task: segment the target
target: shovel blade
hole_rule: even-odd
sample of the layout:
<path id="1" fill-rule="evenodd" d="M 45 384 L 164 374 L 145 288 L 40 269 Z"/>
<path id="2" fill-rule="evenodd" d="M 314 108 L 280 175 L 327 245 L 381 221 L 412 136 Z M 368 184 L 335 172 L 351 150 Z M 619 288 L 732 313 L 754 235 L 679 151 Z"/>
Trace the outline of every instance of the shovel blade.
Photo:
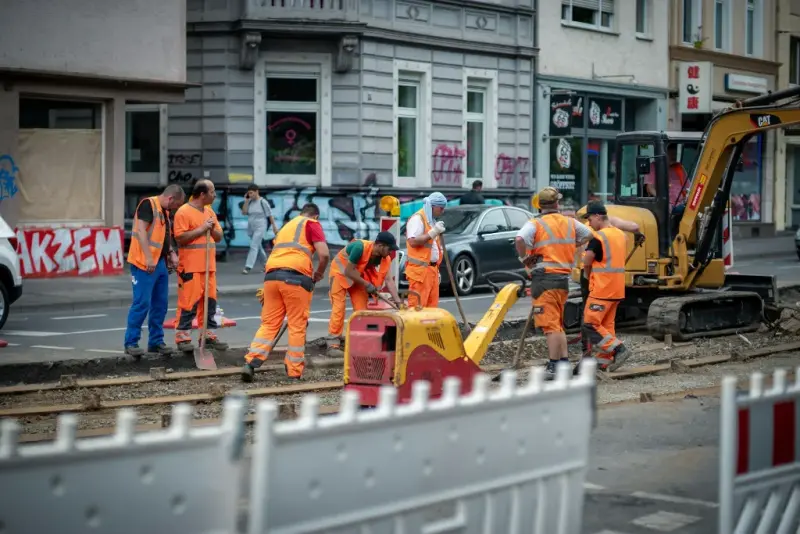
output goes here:
<path id="1" fill-rule="evenodd" d="M 197 368 L 203 370 L 216 370 L 217 366 L 212 352 L 204 347 L 200 347 L 194 351 L 194 357 L 195 363 Z"/>

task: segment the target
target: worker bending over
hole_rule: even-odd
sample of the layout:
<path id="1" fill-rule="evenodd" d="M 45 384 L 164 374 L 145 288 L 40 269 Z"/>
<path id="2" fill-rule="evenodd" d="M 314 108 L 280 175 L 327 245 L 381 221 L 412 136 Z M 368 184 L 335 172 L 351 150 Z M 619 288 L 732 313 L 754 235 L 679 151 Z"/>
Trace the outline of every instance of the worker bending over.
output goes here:
<path id="1" fill-rule="evenodd" d="M 620 367 L 629 356 L 627 349 L 615 334 L 615 318 L 619 302 L 625 298 L 625 264 L 627 249 L 627 240 L 623 231 L 611 225 L 604 204 L 598 201 L 589 204 L 583 218 L 587 219 L 591 227 L 595 232 L 586 249 L 583 260 L 583 269 L 589 281 L 590 291 L 584 310 L 582 336 L 589 340 L 589 352 L 583 358 L 592 357 L 592 349 L 599 349 L 598 368 L 613 371 Z"/>
<path id="2" fill-rule="evenodd" d="M 526 268 L 531 269 L 531 292 L 535 326 L 543 331 L 547 340 L 549 359 L 546 366 L 545 376 L 549 381 L 555 377 L 556 365 L 559 361 L 569 362 L 567 341 L 563 326 L 564 310 L 569 290 L 569 280 L 577 248 L 592 238 L 592 232 L 588 227 L 572 218 L 565 217 L 559 213 L 559 200 L 563 197 L 555 188 L 547 187 L 540 191 L 538 195 L 541 214 L 523 225 L 515 240 L 516 249 L 520 260 Z"/>
<path id="3" fill-rule="evenodd" d="M 439 266 L 442 260 L 442 255 L 439 241 L 440 237 L 445 231 L 444 222 L 435 220 L 444 212 L 447 202 L 446 198 L 440 192 L 435 192 L 425 198 L 423 208 L 410 217 L 406 225 L 407 245 L 407 259 L 405 273 L 409 283 L 408 306 L 413 307 L 419 305 L 423 307 L 438 307 L 439 295 Z"/>
<path id="4" fill-rule="evenodd" d="M 285 370 L 289 378 L 301 379 L 305 366 L 304 356 L 307 326 L 315 283 L 322 279 L 329 260 L 329 252 L 323 230 L 318 220 L 320 212 L 316 204 L 306 203 L 300 214 L 282 226 L 275 238 L 273 248 L 265 267 L 261 324 L 249 348 L 241 374 L 242 381 L 249 382 L 253 380 L 255 370 L 265 362 L 277 340 L 277 336 L 285 317 L 288 321 L 288 345 L 284 361 Z M 315 251 L 318 257 L 318 265 L 315 272 L 312 261 Z"/>
<path id="5" fill-rule="evenodd" d="M 389 276 L 392 261 L 391 252 L 399 250 L 395 238 L 390 232 L 380 232 L 374 242 L 363 240 L 355 240 L 350 243 L 337 254 L 332 263 L 329 277 L 330 281 L 329 295 L 332 307 L 327 342 L 327 351 L 329 357 L 343 357 L 341 346 L 345 317 L 346 297 L 349 293 L 353 311 L 363 310 L 367 308 L 369 295 L 376 295 L 385 284 L 396 306 L 401 304 L 393 277 Z"/>
<path id="6" fill-rule="evenodd" d="M 212 330 L 219 327 L 215 320 L 217 304 L 216 269 L 216 244 L 222 240 L 223 234 L 216 215 L 211 206 L 216 196 L 214 184 L 209 180 L 200 180 L 194 185 L 189 202 L 178 209 L 174 219 L 174 233 L 178 248 L 178 293 L 176 339 L 177 349 L 188 352 L 193 350 L 191 339 L 192 322 L 196 317 L 199 327 L 202 323 L 204 312 L 208 319 L 205 344 L 209 349 L 226 350 L 228 345 L 220 341 Z M 204 309 L 204 296 L 206 276 L 208 277 L 208 310 Z M 206 264 L 206 246 L 210 247 L 208 264 Z M 206 235 L 209 231 L 211 236 L 208 244 Z"/>

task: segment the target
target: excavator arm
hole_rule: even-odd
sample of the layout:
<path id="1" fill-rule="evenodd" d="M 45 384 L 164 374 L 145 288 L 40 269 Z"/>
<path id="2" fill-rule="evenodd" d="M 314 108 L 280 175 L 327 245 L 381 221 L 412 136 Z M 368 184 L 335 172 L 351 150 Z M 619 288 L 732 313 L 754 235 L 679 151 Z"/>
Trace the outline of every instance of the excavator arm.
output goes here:
<path id="1" fill-rule="evenodd" d="M 800 86 L 741 101 L 713 118 L 704 131 L 702 148 L 695 170 L 684 213 L 680 220 L 679 229 L 673 240 L 673 257 L 688 259 L 676 265 L 676 275 L 684 287 L 693 287 L 696 280 L 712 257 L 712 246 L 716 229 L 720 227 L 729 198 L 736 168 L 746 143 L 752 136 L 762 132 L 800 124 Z M 693 244 L 694 254 L 690 256 L 689 249 Z"/>

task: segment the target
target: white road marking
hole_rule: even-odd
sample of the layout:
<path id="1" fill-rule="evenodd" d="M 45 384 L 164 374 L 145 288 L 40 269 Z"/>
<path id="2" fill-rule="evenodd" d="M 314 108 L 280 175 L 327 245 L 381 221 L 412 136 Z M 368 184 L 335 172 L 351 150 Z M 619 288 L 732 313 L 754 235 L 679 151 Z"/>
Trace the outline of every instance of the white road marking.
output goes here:
<path id="1" fill-rule="evenodd" d="M 64 350 L 66 351 L 71 350 L 75 350 L 75 348 L 73 347 L 62 347 L 56 346 L 36 345 L 31 345 L 30 348 L 35 348 L 51 350 Z"/>
<path id="2" fill-rule="evenodd" d="M 659 512 L 638 518 L 630 522 L 633 524 L 662 532 L 671 532 L 701 520 L 701 517 L 687 515 L 673 512 L 659 511 Z"/>
<path id="3" fill-rule="evenodd" d="M 65 320 L 86 319 L 106 317 L 108 314 L 91 314 L 89 315 L 71 316 L 51 317 L 52 320 Z"/>
<path id="4" fill-rule="evenodd" d="M 21 346 L 20 344 L 12 343 L 8 343 L 7 341 L 7 346 L 10 347 L 17 347 Z"/>
<path id="5" fill-rule="evenodd" d="M 78 335 L 85 334 L 100 333 L 118 331 L 125 331 L 128 327 L 115 327 L 117 328 L 98 329 L 79 331 L 72 332 L 68 332 L 62 335 Z M 147 327 L 146 325 L 141 328 L 146 329 Z"/>
<path id="6" fill-rule="evenodd" d="M 29 331 L 23 330 L 3 330 L 2 335 L 20 336 L 29 337 L 48 337 L 65 335 L 64 333 L 60 332 Z"/>
<path id="7" fill-rule="evenodd" d="M 625 534 L 617 531 L 607 530 L 608 529 L 595 533 L 596 534 Z"/>
<path id="8" fill-rule="evenodd" d="M 643 492 L 635 492 L 631 494 L 633 497 L 646 499 L 657 500 L 678 504 L 686 504 L 702 506 L 710 508 L 718 508 L 718 503 L 683 497 Z"/>
<path id="9" fill-rule="evenodd" d="M 116 350 L 96 349 L 86 349 L 88 353 L 89 352 L 101 353 L 114 354 L 124 354 L 124 351 L 120 350 Z"/>
<path id="10" fill-rule="evenodd" d="M 168 312 L 172 312 L 177 311 L 177 308 L 168 308 L 167 310 Z"/>
<path id="11" fill-rule="evenodd" d="M 583 485 L 584 489 L 592 491 L 598 491 L 606 489 L 602 486 L 586 482 Z"/>

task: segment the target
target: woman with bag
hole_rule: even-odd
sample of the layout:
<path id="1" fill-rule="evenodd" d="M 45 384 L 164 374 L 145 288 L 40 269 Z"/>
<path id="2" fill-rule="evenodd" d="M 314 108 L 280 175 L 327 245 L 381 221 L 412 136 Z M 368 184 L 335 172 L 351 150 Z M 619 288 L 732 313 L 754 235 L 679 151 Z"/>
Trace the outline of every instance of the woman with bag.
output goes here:
<path id="1" fill-rule="evenodd" d="M 242 214 L 248 216 L 248 223 L 247 232 L 250 239 L 250 246 L 245 265 L 243 270 L 243 274 L 247 274 L 252 270 L 259 255 L 263 256 L 265 263 L 267 258 L 263 245 L 264 237 L 270 225 L 274 231 L 277 231 L 274 219 L 272 215 L 270 206 L 268 201 L 259 195 L 258 187 L 254 184 L 249 185 L 241 208 Z"/>

